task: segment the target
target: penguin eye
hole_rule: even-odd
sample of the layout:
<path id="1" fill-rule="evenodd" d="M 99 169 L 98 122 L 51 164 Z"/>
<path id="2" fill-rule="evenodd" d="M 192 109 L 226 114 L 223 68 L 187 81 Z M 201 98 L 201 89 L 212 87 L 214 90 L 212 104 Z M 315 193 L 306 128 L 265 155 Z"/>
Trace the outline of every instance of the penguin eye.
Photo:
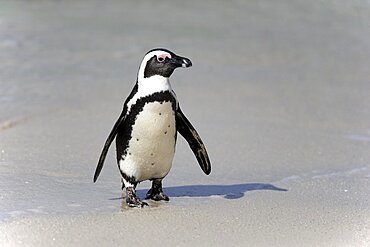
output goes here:
<path id="1" fill-rule="evenodd" d="M 162 62 L 166 59 L 163 57 L 158 57 L 157 60 L 158 62 Z"/>

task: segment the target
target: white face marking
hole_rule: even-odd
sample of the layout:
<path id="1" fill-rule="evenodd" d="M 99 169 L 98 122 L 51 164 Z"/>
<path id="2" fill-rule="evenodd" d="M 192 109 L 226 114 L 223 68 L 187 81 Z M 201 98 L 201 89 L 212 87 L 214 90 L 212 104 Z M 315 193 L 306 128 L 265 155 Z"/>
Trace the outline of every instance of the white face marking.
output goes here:
<path id="1" fill-rule="evenodd" d="M 147 63 L 153 56 L 157 56 L 157 58 L 171 58 L 171 54 L 167 52 L 158 50 L 146 54 L 141 63 L 138 74 L 138 91 L 131 100 L 127 103 L 128 111 L 130 111 L 131 106 L 136 103 L 138 99 L 152 94 L 158 92 L 165 91 L 169 91 L 176 97 L 172 90 L 169 80 L 169 78 L 158 75 L 155 75 L 148 78 L 144 78 L 144 73 L 145 67 Z"/>
<path id="2" fill-rule="evenodd" d="M 147 63 L 153 56 L 157 56 L 157 60 L 159 58 L 163 58 L 165 59 L 167 57 L 171 58 L 171 54 L 167 52 L 160 50 L 155 50 L 145 55 L 141 63 L 138 74 L 138 80 L 139 82 L 144 79 L 144 73 L 145 67 Z"/>

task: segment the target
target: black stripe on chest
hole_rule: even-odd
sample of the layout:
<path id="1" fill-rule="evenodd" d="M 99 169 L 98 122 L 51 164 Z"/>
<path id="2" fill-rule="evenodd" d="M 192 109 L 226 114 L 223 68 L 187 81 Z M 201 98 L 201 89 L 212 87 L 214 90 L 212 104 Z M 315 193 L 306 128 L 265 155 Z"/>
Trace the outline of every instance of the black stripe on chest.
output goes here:
<path id="1" fill-rule="evenodd" d="M 117 161 L 118 162 L 127 155 L 128 144 L 132 137 L 133 126 L 134 126 L 136 119 L 140 112 L 142 112 L 145 104 L 155 102 L 163 103 L 167 102 L 171 102 L 173 112 L 177 111 L 176 110 L 176 100 L 171 92 L 167 91 L 162 92 L 158 92 L 138 99 L 135 104 L 132 105 L 129 113 L 126 117 L 123 124 L 119 127 L 118 132 L 116 139 Z"/>

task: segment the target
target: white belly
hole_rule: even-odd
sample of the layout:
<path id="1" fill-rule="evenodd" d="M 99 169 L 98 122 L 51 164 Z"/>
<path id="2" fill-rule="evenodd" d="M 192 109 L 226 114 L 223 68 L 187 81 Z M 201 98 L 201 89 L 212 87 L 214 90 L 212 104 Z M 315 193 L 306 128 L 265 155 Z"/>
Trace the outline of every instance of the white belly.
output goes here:
<path id="1" fill-rule="evenodd" d="M 133 128 L 126 155 L 120 162 L 119 165 L 122 172 L 129 176 L 133 176 L 138 182 L 150 179 L 158 178 L 162 178 L 167 175 L 172 165 L 175 149 L 175 134 L 176 130 L 175 115 L 172 109 L 172 104 L 169 102 L 157 103 L 159 102 L 152 102 L 144 105 L 143 110 L 138 114 Z"/>

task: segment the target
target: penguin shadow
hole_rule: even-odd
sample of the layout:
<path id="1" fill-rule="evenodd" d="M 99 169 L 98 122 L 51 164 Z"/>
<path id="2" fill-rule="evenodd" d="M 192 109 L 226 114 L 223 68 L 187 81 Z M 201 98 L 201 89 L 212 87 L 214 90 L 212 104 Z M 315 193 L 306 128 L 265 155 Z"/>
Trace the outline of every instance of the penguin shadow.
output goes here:
<path id="1" fill-rule="evenodd" d="M 244 184 L 222 185 L 187 185 L 183 186 L 163 187 L 164 193 L 170 197 L 204 197 L 221 196 L 226 199 L 237 199 L 241 198 L 248 192 L 261 190 L 265 190 L 285 192 L 289 190 L 277 187 L 271 184 L 265 183 L 246 183 Z M 137 194 L 140 198 L 144 198 L 147 190 L 141 189 L 137 190 Z M 123 194 L 122 197 L 116 198 L 112 198 L 109 200 L 114 200 L 126 198 Z"/>
<path id="2" fill-rule="evenodd" d="M 169 187 L 165 187 L 164 192 L 170 197 L 202 197 L 221 196 L 226 199 L 238 199 L 243 197 L 247 192 L 260 190 L 283 191 L 285 192 L 289 190 L 277 187 L 271 184 L 263 183 L 246 183 L 244 184 L 222 185 L 192 185 Z"/>

